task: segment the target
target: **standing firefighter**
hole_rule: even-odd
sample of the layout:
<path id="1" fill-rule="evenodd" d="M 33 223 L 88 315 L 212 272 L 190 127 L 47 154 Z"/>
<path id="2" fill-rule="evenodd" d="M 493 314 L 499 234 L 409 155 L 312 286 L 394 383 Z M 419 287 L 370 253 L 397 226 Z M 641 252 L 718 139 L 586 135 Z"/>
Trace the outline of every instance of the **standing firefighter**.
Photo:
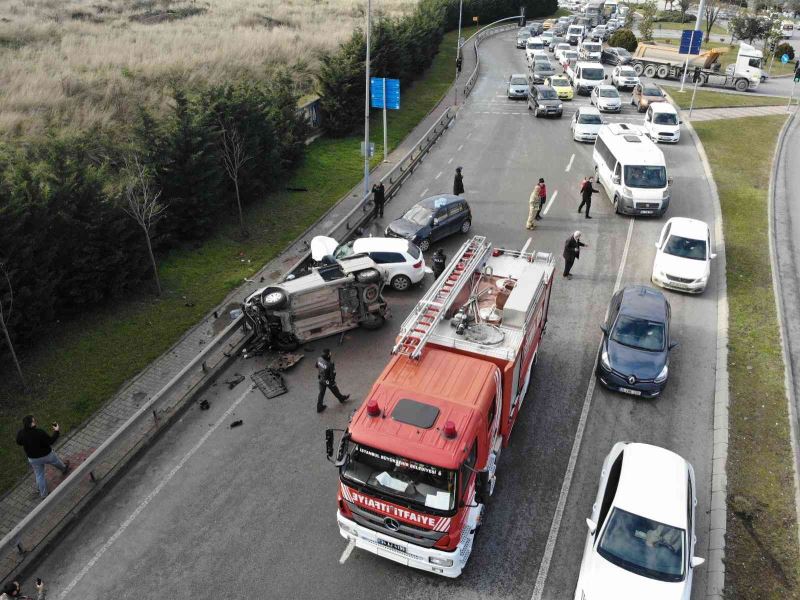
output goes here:
<path id="1" fill-rule="evenodd" d="M 372 187 L 374 206 L 373 218 L 383 218 L 385 199 L 385 188 L 383 182 L 380 181 Z"/>
<path id="2" fill-rule="evenodd" d="M 534 229 L 536 225 L 536 220 L 537 213 L 540 209 L 541 183 L 537 183 L 532 192 L 529 198 L 529 210 L 526 228 L 530 230 Z M 540 182 L 544 180 L 540 180 Z"/>
<path id="3" fill-rule="evenodd" d="M 443 273 L 447 259 L 443 249 L 439 248 L 434 254 L 432 258 L 432 268 L 435 281 Z"/>
<path id="4" fill-rule="evenodd" d="M 323 401 L 326 390 L 330 389 L 339 402 L 343 404 L 349 399 L 350 395 L 343 395 L 338 388 L 336 381 L 336 376 L 335 365 L 331 358 L 331 353 L 329 349 L 324 349 L 321 356 L 317 360 L 316 366 L 318 370 L 319 392 L 317 403 L 317 412 L 321 413 L 327 408 Z"/>
<path id="5" fill-rule="evenodd" d="M 464 194 L 464 189 L 462 171 L 462 167 L 460 166 L 456 168 L 453 186 L 453 195 L 460 195 Z"/>

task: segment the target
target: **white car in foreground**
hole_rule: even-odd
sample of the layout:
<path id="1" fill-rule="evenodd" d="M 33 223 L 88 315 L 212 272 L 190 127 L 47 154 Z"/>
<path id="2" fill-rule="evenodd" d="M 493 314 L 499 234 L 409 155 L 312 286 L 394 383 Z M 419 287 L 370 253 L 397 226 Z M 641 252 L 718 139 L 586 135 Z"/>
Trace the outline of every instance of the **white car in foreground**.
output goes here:
<path id="1" fill-rule="evenodd" d="M 644 123 L 644 132 L 655 142 L 677 143 L 680 139 L 680 126 L 682 122 L 679 118 L 677 111 L 672 105 L 666 102 L 658 102 L 650 105 L 647 110 Z"/>
<path id="2" fill-rule="evenodd" d="M 695 544 L 696 487 L 693 468 L 686 460 L 671 451 L 648 444 L 617 442 L 604 461 L 597 495 L 590 517 L 586 521 L 588 533 L 574 600 L 690 600 L 693 570 L 706 561 L 694 556 Z"/>
<path id="3" fill-rule="evenodd" d="M 358 254 L 364 254 L 370 257 L 383 275 L 386 282 L 390 284 L 393 289 L 403 291 L 410 289 L 412 285 L 420 282 L 425 277 L 425 262 L 421 251 L 415 244 L 404 239 L 379 237 L 358 238 L 340 245 L 334 238 L 323 236 L 317 236 L 312 239 L 310 246 L 313 261 L 320 262 L 327 256 L 339 259 Z"/>
<path id="4" fill-rule="evenodd" d="M 651 279 L 653 283 L 662 287 L 692 293 L 702 293 L 706 288 L 710 274 L 711 260 L 717 256 L 712 251 L 709 225 L 703 221 L 687 218 L 675 217 L 668 220 L 664 226 L 658 240 L 655 244 L 656 250 Z"/>
<path id="5" fill-rule="evenodd" d="M 620 112 L 622 105 L 620 94 L 616 88 L 611 85 L 599 85 L 592 90 L 590 97 L 590 102 L 602 112 Z"/>
<path id="6" fill-rule="evenodd" d="M 571 129 L 574 141 L 583 142 L 594 142 L 601 128 L 605 123 L 598 109 L 594 107 L 588 107 L 584 106 L 578 108 L 571 122 Z"/>
<path id="7" fill-rule="evenodd" d="M 622 66 L 617 66 L 613 69 L 611 79 L 612 85 L 618 89 L 633 89 L 640 81 L 634 68 L 623 64 Z"/>

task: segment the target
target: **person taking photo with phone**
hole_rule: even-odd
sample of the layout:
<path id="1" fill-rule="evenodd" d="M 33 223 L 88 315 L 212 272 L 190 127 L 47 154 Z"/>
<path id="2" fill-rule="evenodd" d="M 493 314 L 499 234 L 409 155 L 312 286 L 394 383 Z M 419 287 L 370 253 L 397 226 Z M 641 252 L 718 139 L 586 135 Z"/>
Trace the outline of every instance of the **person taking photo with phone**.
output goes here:
<path id="1" fill-rule="evenodd" d="M 62 472 L 65 477 L 71 468 L 68 460 L 65 464 L 53 450 L 52 446 L 60 435 L 60 427 L 54 421 L 51 425 L 53 432 L 50 436 L 42 429 L 38 428 L 34 415 L 27 415 L 22 419 L 23 427 L 18 433 L 16 440 L 17 444 L 23 447 L 29 462 L 33 469 L 40 497 L 44 498 L 49 494 L 45 474 L 45 465 L 52 465 Z"/>

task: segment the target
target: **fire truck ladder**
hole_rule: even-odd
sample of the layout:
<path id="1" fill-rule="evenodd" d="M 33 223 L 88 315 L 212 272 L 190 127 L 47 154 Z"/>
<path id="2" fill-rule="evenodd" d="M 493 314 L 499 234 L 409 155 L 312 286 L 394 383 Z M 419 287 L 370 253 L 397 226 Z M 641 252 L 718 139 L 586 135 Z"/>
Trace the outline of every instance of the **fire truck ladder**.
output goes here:
<path id="1" fill-rule="evenodd" d="M 491 247 L 484 236 L 475 236 L 465 243 L 451 262 L 448 270 L 442 274 L 427 293 L 419 302 L 401 328 L 397 341 L 392 350 L 392 354 L 400 354 L 418 360 L 426 343 L 438 323 L 445 315 L 463 286 L 471 279 L 472 275 L 484 260 Z"/>

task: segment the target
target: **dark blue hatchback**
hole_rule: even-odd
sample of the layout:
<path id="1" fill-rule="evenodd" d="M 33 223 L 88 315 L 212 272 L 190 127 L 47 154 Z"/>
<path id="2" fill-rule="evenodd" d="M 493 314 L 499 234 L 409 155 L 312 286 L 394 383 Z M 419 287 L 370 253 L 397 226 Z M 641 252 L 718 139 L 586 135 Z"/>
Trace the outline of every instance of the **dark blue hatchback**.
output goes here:
<path id="1" fill-rule="evenodd" d="M 628 286 L 615 294 L 612 298 L 607 322 L 602 326 L 603 340 L 597 361 L 596 374 L 601 383 L 606 387 L 629 395 L 650 398 L 658 396 L 666 385 L 669 372 L 669 353 L 678 344 L 670 339 L 671 308 L 661 291 L 645 286 Z"/>
<path id="2" fill-rule="evenodd" d="M 414 243 L 423 251 L 427 251 L 433 242 L 458 232 L 466 234 L 470 230 L 472 219 L 470 207 L 462 197 L 453 195 L 442 194 L 424 199 L 413 206 L 400 218 L 395 220 L 388 225 L 385 231 L 386 237 L 397 237 L 406 239 Z"/>

